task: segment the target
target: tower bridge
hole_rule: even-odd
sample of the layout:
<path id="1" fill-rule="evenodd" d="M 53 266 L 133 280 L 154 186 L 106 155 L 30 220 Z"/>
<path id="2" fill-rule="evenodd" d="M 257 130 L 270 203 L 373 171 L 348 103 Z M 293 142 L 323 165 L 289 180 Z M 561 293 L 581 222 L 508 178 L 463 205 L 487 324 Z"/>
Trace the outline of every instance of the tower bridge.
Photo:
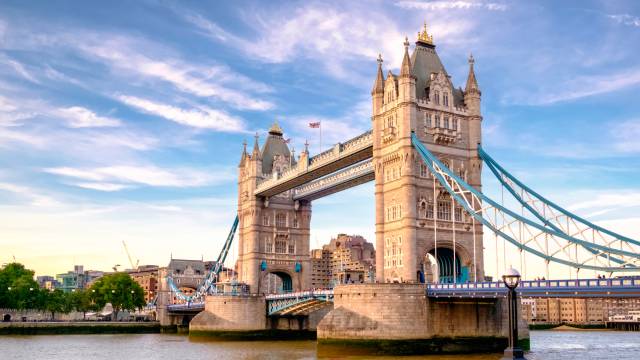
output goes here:
<path id="1" fill-rule="evenodd" d="M 549 279 L 550 264 L 575 271 L 576 280 L 525 281 L 519 290 L 524 297 L 627 297 L 640 295 L 640 279 L 577 279 L 582 269 L 610 275 L 622 273 L 639 274 L 640 242 L 598 226 L 548 200 L 524 184 L 493 159 L 481 146 L 481 92 L 474 70 L 475 59 L 470 55 L 465 89 L 455 87 L 436 51 L 436 46 L 425 28 L 420 34 L 410 55 L 410 43 L 405 39 L 403 59 L 399 74 L 383 71 L 383 61 L 380 55 L 372 92 L 371 130 L 311 157 L 307 146 L 297 158 L 284 140 L 282 128 L 274 122 L 262 147 L 257 135 L 250 153 L 244 145 L 238 168 L 238 214 L 215 267 L 193 295 L 182 294 L 169 277 L 164 283 L 167 289 L 178 294 L 176 303 L 166 302 L 159 305 L 167 315 L 201 311 L 190 324 L 193 331 L 256 331 L 262 329 L 317 329 L 319 339 L 355 339 L 406 340 L 444 338 L 482 339 L 485 335 L 503 339 L 507 332 L 503 284 L 485 281 L 484 232 L 489 234 L 518 250 L 521 269 L 528 258 L 542 259 Z M 311 270 L 309 243 L 313 200 L 371 181 L 375 184 L 376 283 L 341 286 L 323 292 L 309 291 Z M 483 194 L 481 173 L 484 165 L 520 207 L 515 210 Z M 236 263 L 237 283 L 218 284 L 218 275 L 237 232 L 238 259 Z M 282 294 L 270 294 L 269 279 L 275 275 L 280 281 Z"/>

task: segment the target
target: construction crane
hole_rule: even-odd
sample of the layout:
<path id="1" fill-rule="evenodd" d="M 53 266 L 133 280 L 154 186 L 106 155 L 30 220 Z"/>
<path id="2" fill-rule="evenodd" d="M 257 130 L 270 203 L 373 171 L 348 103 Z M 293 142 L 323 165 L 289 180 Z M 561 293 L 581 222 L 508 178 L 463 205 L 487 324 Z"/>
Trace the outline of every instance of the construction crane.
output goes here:
<path id="1" fill-rule="evenodd" d="M 134 264 L 131 256 L 125 241 L 124 240 L 122 241 L 124 249 L 127 255 L 130 265 L 131 265 L 131 269 L 136 270 L 138 266 L 139 262 L 139 258 L 138 260 L 136 260 L 135 266 Z"/>

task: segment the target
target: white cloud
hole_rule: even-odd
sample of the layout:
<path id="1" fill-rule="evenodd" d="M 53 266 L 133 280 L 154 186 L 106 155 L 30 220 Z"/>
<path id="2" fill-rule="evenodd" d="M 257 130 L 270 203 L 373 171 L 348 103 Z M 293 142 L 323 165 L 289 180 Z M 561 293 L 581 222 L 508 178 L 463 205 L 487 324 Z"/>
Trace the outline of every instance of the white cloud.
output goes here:
<path id="1" fill-rule="evenodd" d="M 2 58 L 2 61 L 9 66 L 17 73 L 24 78 L 29 81 L 40 85 L 40 81 L 29 72 L 24 66 L 24 65 L 12 59 L 6 58 Z"/>
<path id="2" fill-rule="evenodd" d="M 611 131 L 611 136 L 617 140 L 614 143 L 614 147 L 618 150 L 624 153 L 629 153 L 640 152 L 640 119 L 633 119 L 635 120 L 630 120 L 619 123 L 614 126 Z"/>
<path id="3" fill-rule="evenodd" d="M 74 183 L 75 186 L 88 189 L 103 191 L 110 192 L 117 191 L 129 188 L 131 188 L 131 186 L 120 184 L 109 183 L 99 182 L 81 182 L 79 183 Z"/>
<path id="4" fill-rule="evenodd" d="M 506 102 L 511 102 L 519 104 L 542 105 L 549 105 L 561 102 L 570 101 L 595 95 L 608 93 L 639 85 L 640 85 L 640 68 L 634 68 L 618 72 L 601 75 L 575 76 L 570 79 L 554 82 L 553 89 L 542 89 L 536 93 L 509 98 L 509 95 Z"/>
<path id="5" fill-rule="evenodd" d="M 631 15 L 629 14 L 614 14 L 612 15 L 606 15 L 611 19 L 612 19 L 618 23 L 621 24 L 629 26 L 640 27 L 640 17 Z"/>
<path id="6" fill-rule="evenodd" d="M 242 119 L 228 114 L 222 111 L 203 107 L 199 109 L 184 109 L 169 105 L 159 103 L 149 100 L 131 96 L 118 95 L 117 98 L 124 103 L 144 112 L 170 120 L 183 125 L 199 128 L 211 129 L 219 131 L 232 132 L 240 132 L 244 131 L 244 124 Z"/>
<path id="7" fill-rule="evenodd" d="M 220 171 L 215 175 L 210 172 L 184 168 L 171 170 L 160 168 L 153 166 L 140 166 L 121 165 L 113 166 L 90 168 L 57 167 L 44 169 L 45 172 L 66 177 L 84 180 L 89 182 L 82 182 L 76 185 L 81 187 L 107 191 L 112 191 L 121 190 L 114 187 L 118 185 L 144 185 L 158 187 L 196 187 L 210 185 L 216 183 L 227 181 L 233 178 L 233 173 Z"/>
<path id="8" fill-rule="evenodd" d="M 51 197 L 44 195 L 33 189 L 29 187 L 4 182 L 0 182 L 0 191 L 4 191 L 13 193 L 21 196 L 28 199 L 30 201 L 30 205 L 35 206 L 41 207 L 48 206 L 53 206 L 58 205 L 57 201 Z"/>
<path id="9" fill-rule="evenodd" d="M 67 120 L 69 126 L 74 128 L 95 127 L 116 127 L 122 125 L 119 120 L 109 117 L 99 116 L 90 110 L 79 106 L 75 106 L 71 107 L 58 109 L 57 112 L 59 114 Z"/>
<path id="10" fill-rule="evenodd" d="M 193 64 L 165 55 L 158 55 L 154 59 L 148 50 L 144 53 L 137 49 L 136 42 L 130 38 L 108 37 L 99 41 L 88 39 L 76 46 L 92 59 L 96 58 L 105 62 L 112 68 L 114 73 L 121 73 L 123 70 L 144 78 L 160 80 L 167 82 L 186 93 L 201 97 L 209 97 L 216 98 L 231 105 L 236 108 L 246 110 L 268 110 L 274 108 L 274 104 L 266 100 L 261 99 L 245 90 L 251 89 L 255 92 L 262 93 L 271 91 L 271 88 L 264 84 L 250 79 L 224 66 L 205 66 Z"/>
<path id="11" fill-rule="evenodd" d="M 578 202 L 573 204 L 568 207 L 569 210 L 600 209 L 604 207 L 614 209 L 633 207 L 640 207 L 640 192 L 629 190 L 601 190 L 596 193 L 592 192 L 589 200 Z"/>
<path id="12" fill-rule="evenodd" d="M 484 9 L 494 11 L 505 11 L 508 7 L 504 4 L 500 3 L 477 1 L 456 1 L 400 1 L 395 4 L 402 8 L 409 9 L 432 10 L 453 10 L 451 9 L 459 10 Z"/>
<path id="13" fill-rule="evenodd" d="M 252 58 L 267 63 L 279 63 L 298 62 L 304 59 L 311 60 L 332 77 L 356 84 L 362 85 L 362 59 L 368 59 L 372 62 L 381 53 L 385 61 L 385 67 L 395 69 L 400 67 L 403 54 L 403 44 L 405 36 L 415 34 L 420 29 L 421 23 L 413 12 L 404 17 L 402 21 L 388 15 L 388 8 L 370 3 L 345 2 L 331 5 L 312 3 L 307 3 L 299 7 L 289 7 L 266 13 L 244 13 L 247 26 L 254 30 L 256 35 L 243 37 L 232 34 L 217 24 L 201 16 L 179 10 L 175 11 L 212 40 L 232 46 L 245 53 Z M 457 44 L 461 41 L 469 41 L 469 31 L 476 19 L 470 17 L 450 16 L 444 12 L 434 19 L 431 29 L 441 39 L 439 44 Z M 376 71 L 373 64 L 370 73 Z"/>

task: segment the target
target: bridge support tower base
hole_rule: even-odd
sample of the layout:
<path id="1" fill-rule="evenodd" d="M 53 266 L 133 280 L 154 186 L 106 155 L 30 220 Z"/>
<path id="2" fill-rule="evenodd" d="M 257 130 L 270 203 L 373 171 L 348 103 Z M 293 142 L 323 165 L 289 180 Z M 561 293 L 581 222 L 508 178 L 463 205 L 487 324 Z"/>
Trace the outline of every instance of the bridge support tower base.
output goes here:
<path id="1" fill-rule="evenodd" d="M 427 298 L 424 285 L 416 284 L 385 284 L 374 284 L 341 285 L 334 289 L 334 309 L 322 319 L 317 328 L 317 336 L 319 344 L 319 353 L 329 356 L 334 352 L 339 353 L 343 347 L 348 347 L 350 352 L 360 348 L 366 353 L 389 353 L 396 354 L 501 352 L 507 347 L 508 325 L 508 317 L 506 299 L 441 299 Z M 523 319 L 519 325 L 520 342 L 527 350 L 529 333 L 526 324 Z"/>

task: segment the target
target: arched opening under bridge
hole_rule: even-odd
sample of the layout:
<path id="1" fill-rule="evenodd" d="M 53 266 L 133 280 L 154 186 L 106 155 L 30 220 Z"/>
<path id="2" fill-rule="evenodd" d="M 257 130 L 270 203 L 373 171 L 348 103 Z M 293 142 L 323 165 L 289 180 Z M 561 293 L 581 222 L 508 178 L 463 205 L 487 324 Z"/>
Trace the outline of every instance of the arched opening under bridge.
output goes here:
<path id="1" fill-rule="evenodd" d="M 453 250 L 447 247 L 437 248 L 437 260 L 435 249 L 430 250 L 425 257 L 425 261 L 421 269 L 417 271 L 417 281 L 423 283 L 427 282 L 450 283 L 463 283 L 469 281 L 469 267 L 463 266 L 460 258 L 460 254 L 454 254 Z"/>
<path id="2" fill-rule="evenodd" d="M 282 271 L 274 271 L 268 273 L 265 278 L 265 282 L 264 286 L 265 292 L 270 294 L 275 293 L 285 293 L 293 291 L 293 283 L 291 275 L 286 272 Z"/>

